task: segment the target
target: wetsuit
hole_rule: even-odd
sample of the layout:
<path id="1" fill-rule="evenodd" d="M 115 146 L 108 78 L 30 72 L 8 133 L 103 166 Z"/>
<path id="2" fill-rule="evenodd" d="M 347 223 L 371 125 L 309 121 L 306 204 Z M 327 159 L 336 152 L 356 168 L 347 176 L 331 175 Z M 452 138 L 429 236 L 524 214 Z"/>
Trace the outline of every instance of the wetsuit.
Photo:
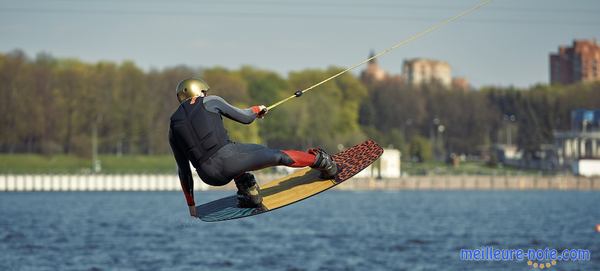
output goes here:
<path id="1" fill-rule="evenodd" d="M 189 163 L 195 167 L 198 174 L 205 183 L 215 186 L 222 186 L 246 172 L 273 166 L 282 165 L 293 167 L 301 167 L 312 166 L 315 162 L 315 154 L 301 151 L 272 149 L 262 145 L 237 143 L 230 140 L 222 122 L 222 116 L 244 124 L 251 124 L 257 117 L 261 109 L 257 106 L 246 109 L 239 109 L 229 104 L 219 96 L 208 96 L 206 97 L 194 97 L 183 102 L 172 116 L 169 133 L 169 141 L 178 166 L 178 172 L 181 184 L 188 206 L 195 205 L 193 193 L 193 181 Z"/>

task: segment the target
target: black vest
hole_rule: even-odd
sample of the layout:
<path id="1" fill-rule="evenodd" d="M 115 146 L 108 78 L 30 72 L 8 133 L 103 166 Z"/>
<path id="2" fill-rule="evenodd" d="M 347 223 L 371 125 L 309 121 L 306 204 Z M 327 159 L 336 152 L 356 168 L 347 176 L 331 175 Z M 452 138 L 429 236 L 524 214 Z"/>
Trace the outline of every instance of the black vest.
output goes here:
<path id="1" fill-rule="evenodd" d="M 208 159 L 222 147 L 230 142 L 227 132 L 224 127 L 222 118 L 220 114 L 207 111 L 204 106 L 202 97 L 197 97 L 194 104 L 191 104 L 191 100 L 184 101 L 174 113 L 171 117 L 170 127 L 177 145 L 182 148 L 194 167 L 198 169 L 202 163 Z"/>

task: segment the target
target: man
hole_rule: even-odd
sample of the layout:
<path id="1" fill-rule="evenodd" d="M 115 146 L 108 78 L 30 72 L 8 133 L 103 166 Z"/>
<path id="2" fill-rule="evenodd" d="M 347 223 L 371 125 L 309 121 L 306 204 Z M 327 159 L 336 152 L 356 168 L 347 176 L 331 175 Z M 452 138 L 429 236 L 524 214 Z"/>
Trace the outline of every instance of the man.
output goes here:
<path id="1" fill-rule="evenodd" d="M 201 79 L 191 78 L 182 81 L 176 86 L 176 93 L 180 105 L 171 117 L 170 122 L 169 141 L 178 167 L 178 172 L 181 184 L 189 209 L 190 216 L 197 216 L 193 192 L 193 181 L 189 163 L 193 165 L 201 179 L 209 185 L 220 186 L 227 184 L 233 179 L 238 190 L 237 196 L 240 207 L 259 207 L 262 201 L 259 188 L 253 175 L 247 172 L 273 166 L 282 165 L 293 167 L 304 167 L 309 166 L 321 171 L 321 178 L 333 178 L 337 172 L 337 167 L 331 156 L 319 148 L 310 149 L 306 152 L 294 150 L 278 150 L 255 144 L 242 144 L 231 141 L 223 125 L 222 116 L 244 124 L 250 124 L 257 118 L 263 118 L 268 110 L 264 105 L 256 106 L 246 109 L 239 109 L 229 104 L 219 96 L 205 96 L 210 87 Z"/>

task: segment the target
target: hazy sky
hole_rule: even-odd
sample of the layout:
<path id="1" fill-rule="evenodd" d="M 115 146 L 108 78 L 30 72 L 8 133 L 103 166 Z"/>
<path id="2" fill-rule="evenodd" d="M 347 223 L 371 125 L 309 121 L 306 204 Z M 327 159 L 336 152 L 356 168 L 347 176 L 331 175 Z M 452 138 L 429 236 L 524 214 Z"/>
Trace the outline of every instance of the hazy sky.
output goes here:
<path id="1" fill-rule="evenodd" d="M 31 56 L 43 51 L 58 57 L 75 57 L 86 61 L 109 60 L 113 61 L 132 60 L 145 69 L 167 67 L 183 64 L 195 67 L 211 67 L 217 65 L 235 69 L 245 64 L 276 71 L 284 75 L 290 71 L 308 68 L 325 68 L 332 65 L 347 67 L 366 58 L 371 49 L 382 50 L 440 21 L 476 4 L 477 0 L 432 1 L 428 0 L 316 1 L 264 0 L 254 1 L 232 0 L 204 1 L 180 0 L 171 1 L 145 0 L 122 1 L 114 0 L 80 0 L 6 1 L 0 0 L 0 51 L 4 53 L 19 47 Z M 496 0 L 486 7 L 411 44 L 378 59 L 383 68 L 392 73 L 400 73 L 403 59 L 422 57 L 446 60 L 453 67 L 453 75 L 467 77 L 475 86 L 488 85 L 505 85 L 527 86 L 540 82 L 548 82 L 548 54 L 561 45 L 571 44 L 573 38 L 600 38 L 600 0 Z"/>

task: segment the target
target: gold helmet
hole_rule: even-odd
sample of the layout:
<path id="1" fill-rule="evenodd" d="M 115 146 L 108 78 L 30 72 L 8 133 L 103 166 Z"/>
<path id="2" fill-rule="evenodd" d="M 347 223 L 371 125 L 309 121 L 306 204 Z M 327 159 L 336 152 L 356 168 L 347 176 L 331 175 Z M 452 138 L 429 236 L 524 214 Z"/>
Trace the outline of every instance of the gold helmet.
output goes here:
<path id="1" fill-rule="evenodd" d="M 181 103 L 186 100 L 193 97 L 200 96 L 202 92 L 205 92 L 209 90 L 208 84 L 202 80 L 197 78 L 191 78 L 180 81 L 176 88 L 176 94 L 179 101 Z"/>

